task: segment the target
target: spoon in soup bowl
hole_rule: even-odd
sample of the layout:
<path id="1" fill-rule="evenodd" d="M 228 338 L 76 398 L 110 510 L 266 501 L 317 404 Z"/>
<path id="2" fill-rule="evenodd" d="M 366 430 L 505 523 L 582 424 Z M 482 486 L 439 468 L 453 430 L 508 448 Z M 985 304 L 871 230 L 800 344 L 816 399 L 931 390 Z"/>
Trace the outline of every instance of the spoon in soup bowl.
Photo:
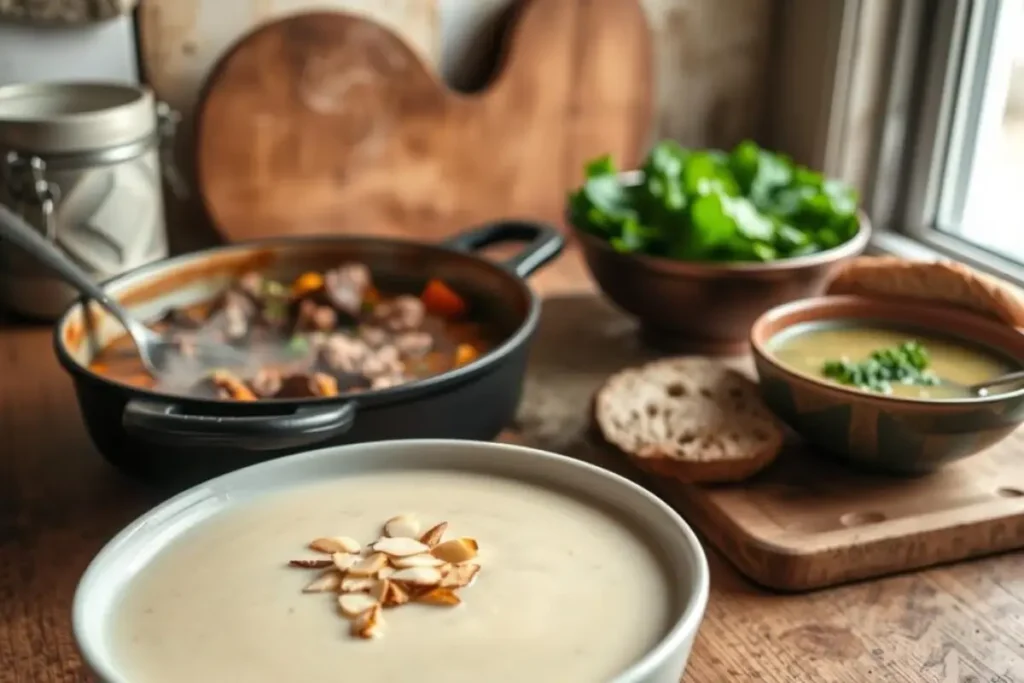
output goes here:
<path id="1" fill-rule="evenodd" d="M 134 317 L 67 256 L 21 218 L 0 204 L 0 237 L 16 245 L 48 267 L 58 276 L 82 294 L 97 302 L 121 323 L 137 348 L 142 363 L 148 373 L 157 378 L 166 365 L 169 354 L 179 347 L 178 340 L 156 332 Z M 196 343 L 194 349 L 195 359 L 204 366 L 221 367 L 233 367 L 246 364 L 246 355 L 241 351 L 227 344 L 204 340 Z"/>
<path id="2" fill-rule="evenodd" d="M 1024 382 L 1024 370 L 1020 370 L 1002 375 L 998 377 L 964 387 L 965 391 L 972 396 L 985 397 L 990 395 L 990 389 L 1011 384 Z"/>

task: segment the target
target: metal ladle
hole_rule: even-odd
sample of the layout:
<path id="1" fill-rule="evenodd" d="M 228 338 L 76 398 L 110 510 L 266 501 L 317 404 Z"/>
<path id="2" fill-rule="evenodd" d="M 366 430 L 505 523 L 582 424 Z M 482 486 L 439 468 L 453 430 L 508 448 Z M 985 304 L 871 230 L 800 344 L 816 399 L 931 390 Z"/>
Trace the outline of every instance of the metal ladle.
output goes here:
<path id="1" fill-rule="evenodd" d="M 94 300 L 112 314 L 125 328 L 137 349 L 143 365 L 150 375 L 157 377 L 166 363 L 168 352 L 178 349 L 177 341 L 154 331 L 135 318 L 112 297 L 96 284 L 88 274 L 20 217 L 0 203 L 0 236 L 16 245 L 35 258 L 82 294 Z M 195 345 L 196 359 L 205 366 L 238 366 L 245 364 L 245 357 L 242 352 L 226 344 L 204 341 Z"/>

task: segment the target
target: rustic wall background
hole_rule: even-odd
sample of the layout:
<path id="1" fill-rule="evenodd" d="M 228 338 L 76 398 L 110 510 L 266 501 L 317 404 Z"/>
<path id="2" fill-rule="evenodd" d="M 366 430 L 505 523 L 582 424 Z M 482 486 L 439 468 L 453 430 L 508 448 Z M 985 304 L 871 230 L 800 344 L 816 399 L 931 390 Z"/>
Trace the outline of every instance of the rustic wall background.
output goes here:
<path id="1" fill-rule="evenodd" d="M 211 66 L 228 47 L 255 26 L 283 15 L 312 8 L 351 11 L 374 19 L 394 30 L 442 74 L 447 83 L 461 89 L 473 89 L 486 80 L 495 56 L 503 18 L 512 0 L 142 0 L 139 13 L 142 71 L 159 95 L 188 116 Z M 782 0 L 641 0 L 649 21 L 655 65 L 656 114 L 652 126 L 652 137 L 671 137 L 691 145 L 730 145 L 743 138 L 762 134 L 776 7 Z M 190 225 L 201 221 L 200 214 L 186 207 Z"/>

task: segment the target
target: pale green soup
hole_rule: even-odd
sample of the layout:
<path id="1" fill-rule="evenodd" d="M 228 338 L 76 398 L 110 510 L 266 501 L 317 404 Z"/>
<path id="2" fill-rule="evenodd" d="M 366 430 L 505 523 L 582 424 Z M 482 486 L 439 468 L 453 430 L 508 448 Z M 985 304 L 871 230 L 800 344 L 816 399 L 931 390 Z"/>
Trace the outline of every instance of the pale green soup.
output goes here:
<path id="1" fill-rule="evenodd" d="M 937 400 L 966 398 L 970 396 L 964 387 L 993 378 L 1019 369 L 1019 365 L 978 345 L 945 337 L 936 336 L 923 331 L 876 325 L 855 325 L 845 324 L 825 325 L 808 324 L 795 326 L 772 339 L 769 345 L 772 353 L 779 361 L 801 373 L 824 379 L 823 366 L 827 361 L 844 359 L 854 362 L 866 360 L 874 350 L 895 347 L 907 341 L 916 341 L 924 346 L 930 357 L 929 369 L 941 380 L 938 385 L 927 386 L 892 383 L 891 395 L 914 399 Z"/>

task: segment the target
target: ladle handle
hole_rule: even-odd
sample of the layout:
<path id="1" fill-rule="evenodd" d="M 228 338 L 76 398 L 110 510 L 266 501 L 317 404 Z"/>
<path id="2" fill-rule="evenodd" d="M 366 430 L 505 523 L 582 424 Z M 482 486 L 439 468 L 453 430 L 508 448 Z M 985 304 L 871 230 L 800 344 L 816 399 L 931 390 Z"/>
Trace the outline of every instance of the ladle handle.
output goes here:
<path id="1" fill-rule="evenodd" d="M 48 267 L 57 275 L 83 294 L 97 301 L 112 313 L 128 329 L 133 321 L 125 310 L 97 284 L 89 275 L 58 248 L 47 240 L 24 220 L 5 206 L 0 203 L 0 236 L 16 245 Z"/>

